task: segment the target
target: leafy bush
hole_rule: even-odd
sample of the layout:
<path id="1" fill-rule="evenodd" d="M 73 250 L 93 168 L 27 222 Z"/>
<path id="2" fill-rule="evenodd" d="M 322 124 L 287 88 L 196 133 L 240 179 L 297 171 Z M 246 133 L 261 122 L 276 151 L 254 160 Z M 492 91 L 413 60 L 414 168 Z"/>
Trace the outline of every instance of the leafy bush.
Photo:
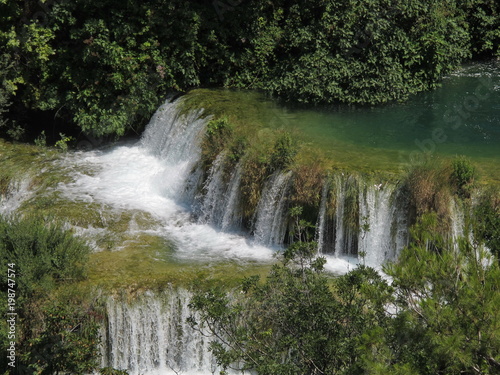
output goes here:
<path id="1" fill-rule="evenodd" d="M 467 22 L 469 26 L 469 33 L 471 37 L 472 50 L 475 56 L 482 58 L 500 57 L 500 7 L 498 2 L 490 0 L 469 0 L 460 4 L 467 16 Z"/>
<path id="2" fill-rule="evenodd" d="M 496 374 L 500 371 L 500 336 L 497 328 L 500 321 L 500 311 L 497 307 L 500 302 L 500 270 L 498 262 L 492 262 L 491 255 L 482 249 L 474 246 L 465 239 L 461 239 L 457 250 L 454 243 L 449 242 L 438 252 L 419 245 L 412 244 L 400 254 L 398 261 L 385 268 L 385 272 L 392 277 L 397 296 L 395 307 L 399 311 L 392 334 L 387 337 L 382 349 L 374 344 L 368 353 L 381 373 L 397 373 L 398 366 L 405 364 L 407 369 L 404 373 L 420 374 L 424 375 L 469 373 Z M 371 354 L 381 351 L 387 354 L 387 348 L 393 355 L 385 355 L 388 360 L 385 364 Z M 373 338 L 380 344 L 381 339 Z"/>
<path id="3" fill-rule="evenodd" d="M 86 272 L 86 261 L 91 249 L 80 239 L 76 238 L 59 224 L 54 222 L 47 222 L 41 218 L 9 218 L 0 217 L 0 260 L 2 264 L 12 264 L 15 271 L 15 285 L 8 282 L 7 273 L 3 273 L 0 280 L 2 299 L 7 296 L 8 286 L 16 292 L 17 345 L 19 354 L 18 365 L 21 374 L 51 374 L 60 371 L 87 372 L 97 364 L 97 328 L 90 318 L 89 309 L 84 306 L 85 299 L 77 292 L 77 298 L 68 299 L 60 296 L 60 291 L 73 283 L 84 279 Z M 0 325 L 0 334 L 3 352 L 9 340 L 4 340 L 7 330 L 5 323 Z M 0 312 L 5 313 L 7 304 L 2 304 Z M 0 364 L 4 364 L 6 358 L 2 356 Z"/>
<path id="4" fill-rule="evenodd" d="M 99 352 L 98 323 L 88 315 L 92 312 L 81 305 L 81 301 L 70 303 L 57 300 L 46 304 L 43 308 L 43 330 L 30 339 L 27 347 L 23 352 L 23 362 L 29 365 L 33 374 L 42 375 L 48 375 L 58 373 L 70 373 L 79 374 L 90 373 L 98 367 Z"/>
<path id="5" fill-rule="evenodd" d="M 348 373 L 356 368 L 361 353 L 358 348 L 359 338 L 375 327 L 385 326 L 387 319 L 384 312 L 384 303 L 390 299 L 390 288 L 373 269 L 362 267 L 333 281 L 333 289 L 329 285 L 330 280 L 321 272 L 324 262 L 310 256 L 309 250 L 302 247 L 308 243 L 297 242 L 295 247 L 297 259 L 289 252 L 284 264 L 274 266 L 262 284 L 257 276 L 243 280 L 240 293 L 231 298 L 221 289 L 217 287 L 198 292 L 193 298 L 190 306 L 199 312 L 199 319 L 189 318 L 194 328 L 205 327 L 217 335 L 218 340 L 211 343 L 211 349 L 220 365 L 225 369 L 238 363 L 242 368 L 262 374 L 321 374 Z"/>
<path id="6" fill-rule="evenodd" d="M 376 104 L 394 100 L 405 100 L 410 94 L 436 87 L 441 77 L 474 55 L 481 57 L 498 55 L 499 33 L 498 5 L 492 0 L 446 1 L 417 1 L 410 4 L 396 0 L 382 1 L 378 0 L 337 2 L 285 0 L 273 1 L 251 0 L 220 10 L 219 2 L 155 0 L 147 3 L 111 0 L 90 1 L 82 0 L 54 2 L 51 6 L 25 1 L 0 2 L 0 54 L 8 56 L 13 68 L 9 82 L 15 103 L 13 107 L 18 120 L 26 113 L 34 117 L 34 110 L 49 111 L 92 135 L 123 134 L 146 122 L 168 90 L 185 90 L 201 86 L 218 86 L 260 89 L 294 101 L 309 102 Z M 42 14 L 41 23 L 35 20 Z"/>
<path id="7" fill-rule="evenodd" d="M 46 292 L 55 287 L 57 283 L 82 280 L 86 274 L 86 263 L 90 250 L 83 240 L 74 237 L 70 231 L 64 230 L 60 224 L 53 222 L 46 223 L 42 218 L 36 218 L 32 217 L 20 219 L 19 218 L 7 219 L 0 216 L 0 256 L 3 264 L 15 263 L 18 270 L 20 287 L 25 297 L 29 297 L 36 292 Z M 2 286 L 6 286 L 5 275 L 2 275 Z"/>
<path id="8" fill-rule="evenodd" d="M 290 167 L 293 162 L 298 151 L 297 143 L 292 137 L 290 133 L 285 132 L 285 133 L 279 135 L 278 139 L 275 142 L 272 150 L 270 155 L 270 159 L 268 167 L 269 172 L 272 173 L 276 171 L 285 170 Z"/>
<path id="9" fill-rule="evenodd" d="M 452 166 L 452 170 L 451 177 L 453 184 L 454 184 L 458 194 L 462 197 L 469 197 L 475 180 L 477 177 L 477 173 L 475 168 L 471 162 L 465 157 L 459 157 L 453 161 Z"/>
<path id="10" fill-rule="evenodd" d="M 481 242 L 484 242 L 489 249 L 495 254 L 500 262 L 500 196 L 498 192 L 492 191 L 484 194 L 480 197 L 479 201 L 474 210 L 473 220 L 473 229 L 476 239 Z"/>
<path id="11" fill-rule="evenodd" d="M 199 314 L 189 319 L 193 327 L 207 329 L 218 338 L 211 343 L 211 349 L 223 369 L 234 366 L 264 374 L 417 374 L 421 375 L 473 373 L 497 374 L 500 369 L 500 334 L 497 329 L 500 322 L 500 262 L 493 261 L 490 253 L 464 239 L 454 244 L 435 233 L 437 214 L 431 213 L 423 216 L 413 231 L 414 239 L 397 260 L 383 269 L 392 279 L 391 286 L 373 269 L 361 266 L 341 277 L 329 277 L 322 272 L 324 259 L 315 257 L 309 242 L 297 241 L 283 253 L 283 262 L 274 266 L 262 283 L 257 276 L 244 279 L 239 287 L 229 295 L 223 287 L 199 287 L 189 305 Z M 301 210 L 294 207 L 292 215 L 301 215 Z M 431 242 L 438 246 L 427 246 Z"/>

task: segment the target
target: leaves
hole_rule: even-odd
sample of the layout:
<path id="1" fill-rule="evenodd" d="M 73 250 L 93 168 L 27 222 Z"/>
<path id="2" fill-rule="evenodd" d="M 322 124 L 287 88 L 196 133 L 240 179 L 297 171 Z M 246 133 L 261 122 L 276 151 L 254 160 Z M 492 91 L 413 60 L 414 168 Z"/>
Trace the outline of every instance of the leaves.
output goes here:
<path id="1" fill-rule="evenodd" d="M 202 85 L 260 89 L 294 101 L 309 103 L 347 103 L 374 104 L 406 99 L 411 94 L 436 87 L 441 77 L 474 55 L 482 57 L 499 55 L 498 6 L 493 0 L 471 0 L 464 2 L 445 0 L 434 2 L 417 1 L 410 4 L 397 0 L 381 0 L 335 2 L 315 1 L 245 1 L 222 11 L 218 3 L 156 0 L 148 3 L 108 0 L 99 2 L 78 0 L 53 3 L 50 7 L 25 1 L 1 3 L 0 54 L 8 57 L 13 66 L 7 80 L 9 93 L 15 93 L 14 117 L 23 118 L 27 110 L 52 111 L 65 120 L 94 135 L 123 134 L 146 122 L 169 90 L 185 90 Z"/>

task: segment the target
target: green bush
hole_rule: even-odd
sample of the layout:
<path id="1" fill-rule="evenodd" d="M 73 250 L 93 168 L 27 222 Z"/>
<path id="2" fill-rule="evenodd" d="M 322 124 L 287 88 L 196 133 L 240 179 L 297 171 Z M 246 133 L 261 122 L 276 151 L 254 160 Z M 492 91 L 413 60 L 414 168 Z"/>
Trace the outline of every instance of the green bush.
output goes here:
<path id="1" fill-rule="evenodd" d="M 463 197 L 469 197 L 475 180 L 477 177 L 477 173 L 475 168 L 471 161 L 465 157 L 462 156 L 455 159 L 452 163 L 452 169 L 451 178 L 454 185 L 458 194 Z"/>
<path id="2" fill-rule="evenodd" d="M 498 56 L 500 35 L 498 5 L 492 0 L 415 1 L 410 4 L 397 0 L 379 0 L 332 2 L 320 1 L 248 0 L 221 10 L 220 2 L 154 0 L 147 3 L 111 0 L 92 0 L 59 1 L 49 6 L 25 0 L 0 2 L 0 54 L 8 56 L 13 68 L 9 82 L 15 105 L 14 117 L 18 120 L 35 115 L 34 110 L 49 111 L 66 122 L 95 135 L 122 134 L 146 123 L 168 90 L 187 90 L 194 87 L 214 86 L 261 89 L 290 100 L 312 103 L 350 103 L 373 104 L 405 99 L 414 93 L 436 87 L 441 77 L 472 57 Z M 44 22 L 34 21 L 42 13 Z"/>
<path id="3" fill-rule="evenodd" d="M 54 222 L 47 222 L 43 219 L 31 217 L 25 218 L 14 218 L 8 219 L 0 216 L 0 256 L 2 264 L 15 263 L 18 274 L 19 289 L 27 298 L 36 293 L 49 291 L 62 282 L 72 282 L 83 280 L 86 274 L 86 264 L 90 249 L 83 240 L 77 238 L 68 230 L 63 229 L 61 224 Z M 2 275 L 2 287 L 6 287 L 6 276 Z"/>
<path id="4" fill-rule="evenodd" d="M 0 264 L 9 264 L 14 271 L 15 277 L 8 281 L 7 272 L 2 273 L 0 280 L 2 300 L 6 300 L 8 288 L 14 290 L 17 327 L 16 345 L 19 355 L 18 362 L 20 374 L 51 374 L 65 371 L 75 373 L 86 373 L 96 367 L 98 359 L 97 324 L 92 317 L 93 307 L 88 300 L 88 296 L 71 289 L 76 282 L 84 280 L 86 273 L 86 264 L 90 249 L 83 240 L 74 237 L 72 233 L 56 222 L 35 217 L 20 217 L 6 218 L 0 216 Z M 2 352 L 6 350 L 5 344 L 9 342 L 6 338 L 7 327 L 4 321 L 0 326 L 0 333 Z M 0 311 L 4 315 L 7 304 L 2 303 Z M 5 357 L 1 356 L 0 365 L 4 365 Z"/>
<path id="5" fill-rule="evenodd" d="M 489 249 L 495 254 L 500 262 L 500 193 L 492 191 L 494 192 L 487 192 L 480 197 L 479 201 L 474 210 L 473 220 L 473 229 L 476 239 L 481 242 L 484 242 Z"/>
<path id="6" fill-rule="evenodd" d="M 290 133 L 285 132 L 285 133 L 280 134 L 278 138 L 275 142 L 272 150 L 270 156 L 270 160 L 268 166 L 268 171 L 271 173 L 281 170 L 285 170 L 290 167 L 294 160 L 298 152 L 298 147 L 296 141 L 292 137 Z"/>

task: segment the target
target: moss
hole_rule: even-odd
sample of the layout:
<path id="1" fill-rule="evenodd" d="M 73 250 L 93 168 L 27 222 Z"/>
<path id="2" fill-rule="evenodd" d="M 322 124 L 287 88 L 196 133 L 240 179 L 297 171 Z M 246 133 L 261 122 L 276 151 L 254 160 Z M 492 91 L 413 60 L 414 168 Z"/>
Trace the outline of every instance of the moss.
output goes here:
<path id="1" fill-rule="evenodd" d="M 260 199 L 262 190 L 267 176 L 267 160 L 264 159 L 260 153 L 255 151 L 246 155 L 244 162 L 243 172 L 240 186 L 242 199 L 241 204 L 244 220 L 247 222 L 252 219 Z"/>
<path id="2" fill-rule="evenodd" d="M 233 126 L 225 116 L 220 118 L 213 118 L 207 125 L 205 134 L 201 145 L 202 155 L 202 162 L 204 170 L 208 170 L 216 158 L 222 151 L 228 147 L 228 143 L 230 143 L 233 135 Z"/>
<path id="3" fill-rule="evenodd" d="M 215 262 L 210 264 L 204 263 L 176 261 L 172 256 L 172 246 L 165 239 L 152 235 L 142 234 L 127 242 L 119 251 L 104 251 L 96 253 L 90 255 L 89 278 L 87 282 L 108 292 L 115 292 L 123 289 L 130 293 L 136 293 L 142 290 L 155 290 L 160 291 L 167 287 L 188 287 L 198 279 L 215 279 L 228 285 L 235 284 L 239 278 L 255 273 L 264 273 L 271 267 L 257 263 L 244 265 L 236 262 Z"/>
<path id="4" fill-rule="evenodd" d="M 452 198 L 450 179 L 451 172 L 449 164 L 440 159 L 430 158 L 425 163 L 409 170 L 404 186 L 409 195 L 411 205 L 414 212 L 414 222 L 425 214 L 435 212 L 439 220 L 439 228 L 441 235 L 446 233 L 451 229 L 450 206 Z"/>

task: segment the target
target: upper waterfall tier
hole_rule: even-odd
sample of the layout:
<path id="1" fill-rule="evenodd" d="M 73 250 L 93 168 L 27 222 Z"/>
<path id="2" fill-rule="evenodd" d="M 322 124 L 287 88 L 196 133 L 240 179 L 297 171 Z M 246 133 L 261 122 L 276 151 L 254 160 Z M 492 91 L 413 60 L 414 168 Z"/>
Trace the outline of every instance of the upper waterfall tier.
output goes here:
<path id="1" fill-rule="evenodd" d="M 149 213 L 159 223 L 154 232 L 170 241 L 174 248 L 174 257 L 185 260 L 249 259 L 270 262 L 275 251 L 294 241 L 294 220 L 290 213 L 292 208 L 301 207 L 303 219 L 316 226 L 311 237 L 317 241 L 319 253 L 327 256 L 327 268 L 336 272 L 344 272 L 351 267 L 347 262 L 354 263 L 361 262 L 376 267 L 394 258 L 409 241 L 409 226 L 414 222 L 417 209 L 406 182 L 392 182 L 380 177 L 371 177 L 358 173 L 333 169 L 312 158 L 308 159 L 292 137 L 281 129 L 268 129 L 252 125 L 232 124 L 223 118 L 212 117 L 201 108 L 187 109 L 189 96 L 161 106 L 148 125 L 140 142 L 132 146 L 119 146 L 108 152 L 91 152 L 82 154 L 79 163 L 90 164 L 95 173 L 81 174 L 72 182 L 59 187 L 68 198 L 103 203 L 120 210 L 138 210 Z M 450 195 L 446 203 L 454 231 L 460 232 L 460 214 Z"/>

